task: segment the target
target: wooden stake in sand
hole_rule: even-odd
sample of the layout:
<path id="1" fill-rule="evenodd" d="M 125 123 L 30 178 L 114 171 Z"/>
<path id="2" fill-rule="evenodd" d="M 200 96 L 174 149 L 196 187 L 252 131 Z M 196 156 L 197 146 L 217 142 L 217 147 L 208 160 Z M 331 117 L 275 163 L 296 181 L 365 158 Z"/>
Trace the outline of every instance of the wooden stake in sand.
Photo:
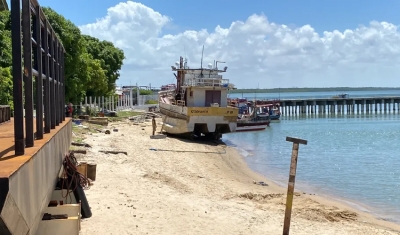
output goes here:
<path id="1" fill-rule="evenodd" d="M 307 145 L 307 140 L 300 139 L 291 137 L 286 137 L 286 141 L 293 142 L 292 154 L 291 161 L 289 178 L 286 205 L 285 215 L 284 222 L 283 231 L 283 235 L 289 235 L 290 225 L 291 219 L 291 215 L 293 200 L 294 189 L 295 183 L 295 179 L 297 166 L 298 152 L 299 148 L 299 144 L 302 144 Z"/>

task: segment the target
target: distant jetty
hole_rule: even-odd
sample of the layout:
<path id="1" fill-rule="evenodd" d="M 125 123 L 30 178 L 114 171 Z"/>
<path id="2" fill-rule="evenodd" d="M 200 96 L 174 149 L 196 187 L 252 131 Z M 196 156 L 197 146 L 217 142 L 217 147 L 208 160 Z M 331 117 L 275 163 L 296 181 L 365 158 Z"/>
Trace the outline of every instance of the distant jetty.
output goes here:
<path id="1" fill-rule="evenodd" d="M 384 97 L 353 97 L 345 96 L 347 97 L 317 98 L 291 99 L 280 99 L 279 101 L 281 108 L 281 112 L 286 116 L 302 114 L 323 114 L 327 113 L 332 114 L 338 113 L 343 114 L 377 113 L 380 112 L 400 111 L 400 96 Z"/>
<path id="2" fill-rule="evenodd" d="M 300 88 L 294 87 L 296 88 L 273 88 L 259 89 L 255 88 L 245 89 L 239 89 L 231 90 L 230 92 L 231 94 L 238 93 L 280 93 L 301 92 L 339 92 L 360 91 L 369 91 L 390 90 L 399 90 L 400 92 L 400 87 L 330 87 L 320 88 L 306 87 Z"/>

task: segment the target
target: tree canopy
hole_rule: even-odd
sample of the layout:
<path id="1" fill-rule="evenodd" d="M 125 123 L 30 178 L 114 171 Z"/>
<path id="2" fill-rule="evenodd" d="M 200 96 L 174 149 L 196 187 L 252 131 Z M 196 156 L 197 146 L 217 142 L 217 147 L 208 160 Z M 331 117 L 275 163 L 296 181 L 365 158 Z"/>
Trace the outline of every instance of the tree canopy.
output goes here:
<path id="1" fill-rule="evenodd" d="M 9 12 L 5 11 L 0 11 L 0 105 L 9 105 L 13 106 L 12 99 L 12 86 L 11 65 L 12 61 L 11 52 L 11 45 L 10 16 Z"/>
<path id="2" fill-rule="evenodd" d="M 115 83 L 119 76 L 119 71 L 121 68 L 125 57 L 123 51 L 115 47 L 112 42 L 104 41 L 98 39 L 87 35 L 82 35 L 78 27 L 50 8 L 43 8 L 44 11 L 50 23 L 54 30 L 60 38 L 66 51 L 65 69 L 66 85 L 66 99 L 73 102 L 78 102 L 83 100 L 84 96 L 96 96 L 109 95 L 113 93 L 115 89 Z"/>
<path id="3" fill-rule="evenodd" d="M 115 89 L 115 83 L 120 77 L 119 71 L 123 65 L 124 55 L 122 50 L 114 46 L 112 42 L 102 41 L 93 37 L 81 34 L 80 29 L 70 21 L 50 8 L 42 8 L 53 29 L 60 39 L 65 49 L 65 79 L 66 101 L 76 103 L 82 102 L 85 96 L 104 96 L 113 94 Z M 12 63 L 11 44 L 11 34 L 10 11 L 2 11 L 0 14 L 0 104 L 12 103 L 12 84 L 11 67 Z"/>
<path id="4" fill-rule="evenodd" d="M 115 47 L 111 42 L 105 41 L 101 41 L 98 39 L 87 35 L 83 35 L 84 40 L 85 39 L 87 47 L 86 47 L 88 52 L 95 60 L 99 60 L 101 67 L 105 72 L 107 79 L 107 89 L 114 92 L 115 87 L 115 83 L 119 77 L 119 71 L 123 64 L 123 60 L 125 59 L 123 51 L 120 49 Z"/>

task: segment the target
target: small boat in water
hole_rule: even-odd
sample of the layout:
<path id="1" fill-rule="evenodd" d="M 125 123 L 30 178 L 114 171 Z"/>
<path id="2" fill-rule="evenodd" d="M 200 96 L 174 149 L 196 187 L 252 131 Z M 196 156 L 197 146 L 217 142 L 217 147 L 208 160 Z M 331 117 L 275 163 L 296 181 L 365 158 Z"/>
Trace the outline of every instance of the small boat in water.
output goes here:
<path id="1" fill-rule="evenodd" d="M 264 130 L 268 127 L 270 123 L 270 119 L 268 114 L 264 115 L 259 115 L 262 113 L 258 113 L 260 110 L 256 108 L 252 108 L 251 113 L 252 114 L 243 114 L 239 116 L 238 116 L 236 132 L 247 131 L 253 131 Z M 250 113 L 250 108 L 249 106 L 247 110 L 245 113 Z"/>
<path id="2" fill-rule="evenodd" d="M 268 117 L 270 121 L 271 120 L 279 120 L 281 115 L 278 105 L 270 104 L 266 104 L 268 105 L 257 105 L 257 108 L 261 108 L 262 112 L 258 114 L 257 113 L 257 117 L 263 118 Z"/>
<path id="3" fill-rule="evenodd" d="M 254 131 L 265 130 L 268 126 L 269 128 L 270 121 L 261 121 L 263 120 L 258 121 L 254 120 L 249 120 L 251 121 L 238 121 L 237 124 L 236 132 L 249 131 Z"/>
<path id="4" fill-rule="evenodd" d="M 332 96 L 332 98 L 337 99 L 337 98 L 341 99 L 345 99 L 349 98 L 349 94 L 345 93 L 341 93 L 343 94 L 337 94 L 339 95 Z"/>

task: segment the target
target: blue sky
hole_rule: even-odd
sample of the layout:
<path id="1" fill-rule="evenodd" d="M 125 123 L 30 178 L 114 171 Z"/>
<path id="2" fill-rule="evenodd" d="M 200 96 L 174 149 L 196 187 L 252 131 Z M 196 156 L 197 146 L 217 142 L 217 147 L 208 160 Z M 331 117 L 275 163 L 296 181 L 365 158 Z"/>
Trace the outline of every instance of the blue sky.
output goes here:
<path id="1" fill-rule="evenodd" d="M 249 0 L 212 0 L 194 1 L 172 0 L 146 0 L 140 1 L 143 5 L 132 2 L 113 0 L 39 0 L 41 5 L 51 7 L 81 28 L 82 33 L 111 41 L 125 52 L 126 58 L 118 84 L 140 83 L 160 85 L 173 82 L 174 78 L 168 69 L 182 54 L 184 48 L 190 64 L 199 64 L 202 46 L 205 45 L 205 65 L 215 60 L 226 60 L 230 69 L 229 78 L 239 87 L 255 87 L 257 83 L 262 87 L 299 87 L 354 86 L 400 86 L 400 66 L 400 32 L 397 28 L 400 23 L 400 0 L 302 0 Z M 223 29 L 215 29 L 218 24 Z"/>
<path id="2" fill-rule="evenodd" d="M 400 15 L 398 11 L 400 8 L 400 1 L 392 0 L 302 0 L 281 0 L 277 1 L 267 0 L 252 0 L 248 1 L 240 0 L 206 0 L 198 1 L 176 0 L 144 0 L 142 1 L 137 1 L 172 18 L 175 25 L 179 25 L 179 30 L 183 30 L 192 29 L 199 30 L 203 28 L 212 29 L 218 24 L 224 27 L 228 27 L 233 21 L 240 20 L 244 20 L 253 13 L 259 14 L 264 13 L 270 21 L 291 26 L 301 26 L 306 24 L 310 24 L 320 33 L 326 31 L 351 29 L 355 28 L 361 24 L 368 24 L 371 20 L 386 21 L 400 26 Z M 48 6 L 52 8 L 69 19 L 77 25 L 82 25 L 94 22 L 98 18 L 104 17 L 108 8 L 114 6 L 120 2 L 119 0 L 70 0 L 66 1 L 56 0 L 38 0 L 42 6 Z"/>

